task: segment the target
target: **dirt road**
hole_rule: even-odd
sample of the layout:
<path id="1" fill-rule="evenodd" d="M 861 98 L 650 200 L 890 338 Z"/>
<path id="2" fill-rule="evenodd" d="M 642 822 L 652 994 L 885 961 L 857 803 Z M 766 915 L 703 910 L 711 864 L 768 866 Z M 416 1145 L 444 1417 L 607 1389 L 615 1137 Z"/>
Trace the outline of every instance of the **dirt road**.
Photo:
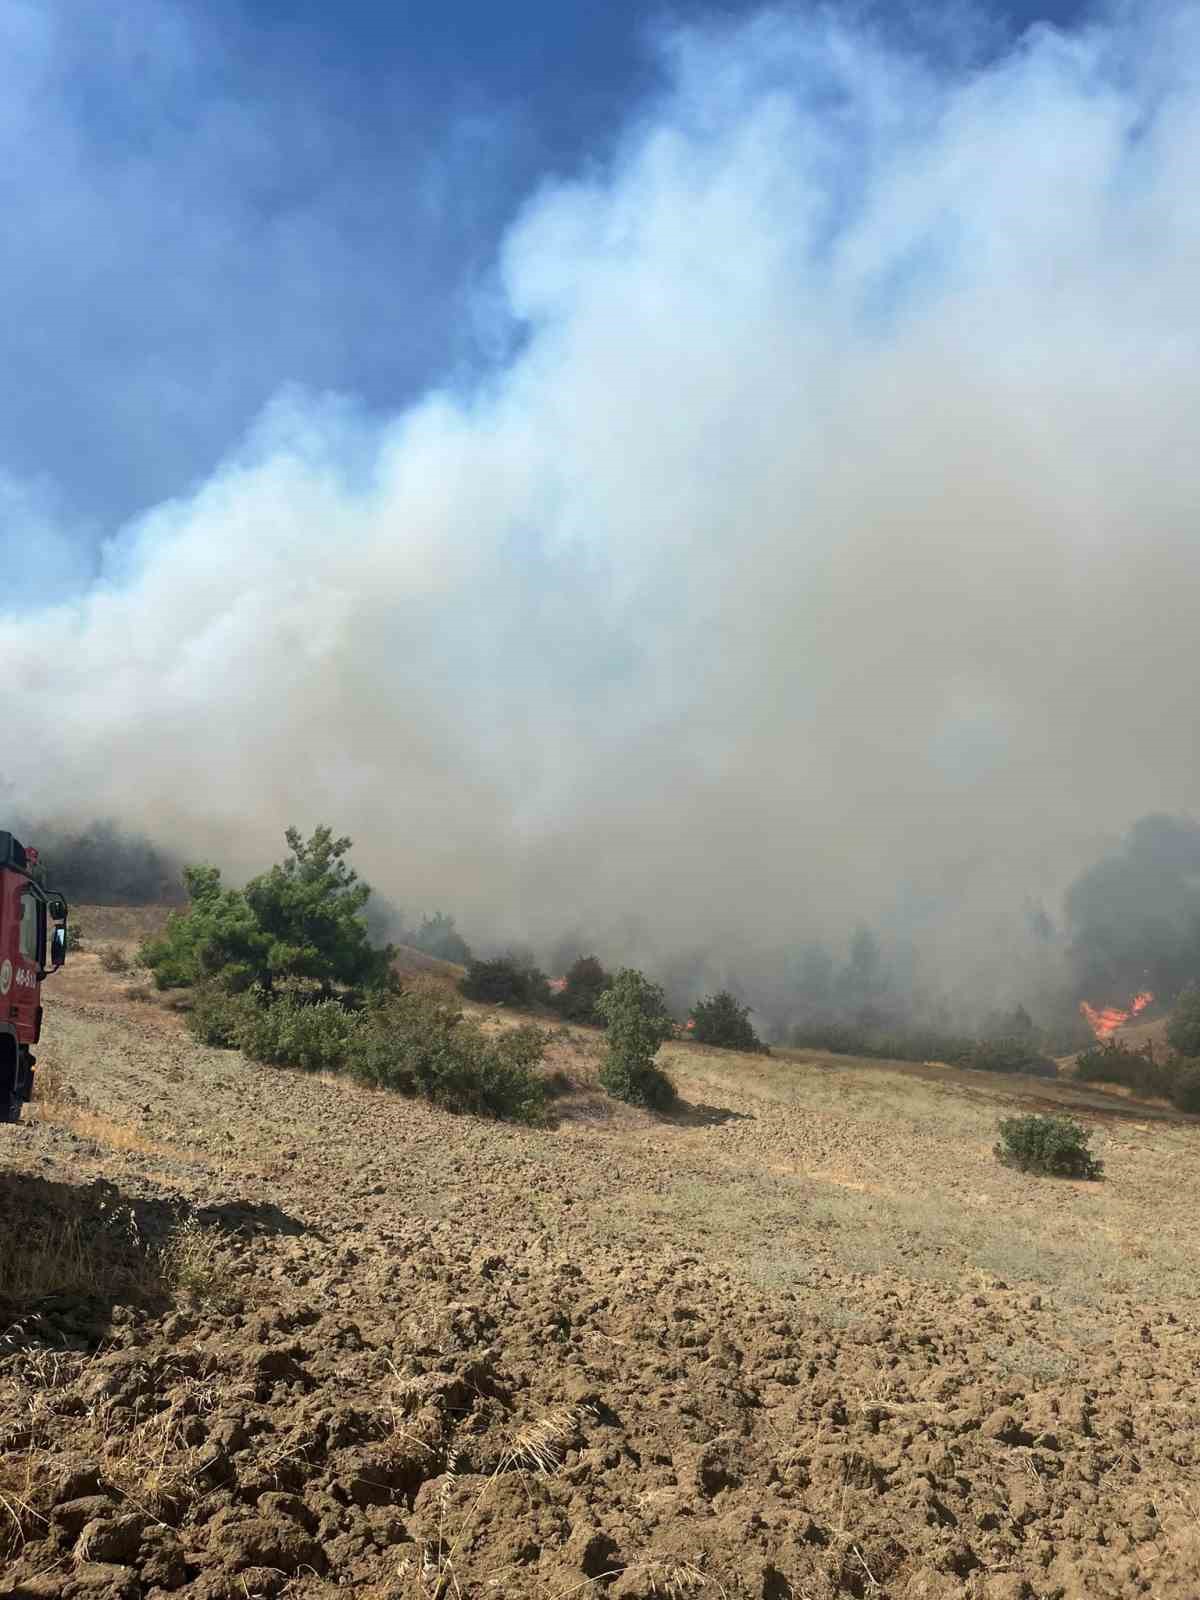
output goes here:
<path id="1" fill-rule="evenodd" d="M 687 1109 L 669 1121 L 611 1108 L 592 1090 L 599 1044 L 583 1033 L 555 1042 L 551 1063 L 576 1083 L 558 1128 L 530 1132 L 452 1118 L 421 1105 L 256 1065 L 193 1043 L 180 1020 L 89 955 L 78 958 L 49 1003 L 42 1067 L 54 1095 L 22 1127 L 0 1129 L 5 1212 L 21 1239 L 0 1277 L 9 1309 L 0 1373 L 0 1541 L 8 1540 L 3 1595 L 134 1600 L 163 1592 L 211 1600 L 351 1590 L 372 1597 L 750 1596 L 1097 1600 L 1146 1593 L 1169 1600 L 1200 1595 L 1200 1448 L 1192 1392 L 1200 1359 L 1194 1218 L 1200 1193 L 1200 1146 L 1195 1128 L 1109 1120 L 1097 1135 L 1108 1181 L 1065 1185 L 1006 1172 L 990 1154 L 1005 1096 L 863 1067 L 668 1049 Z"/>

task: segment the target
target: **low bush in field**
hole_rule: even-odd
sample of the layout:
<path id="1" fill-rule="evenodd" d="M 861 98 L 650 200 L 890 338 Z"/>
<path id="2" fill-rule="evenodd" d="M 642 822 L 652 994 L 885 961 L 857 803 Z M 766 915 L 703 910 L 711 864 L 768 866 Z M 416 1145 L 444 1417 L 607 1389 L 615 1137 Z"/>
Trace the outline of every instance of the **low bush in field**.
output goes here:
<path id="1" fill-rule="evenodd" d="M 299 997 L 280 996 L 269 1003 L 250 1004 L 236 1042 L 249 1058 L 268 1065 L 295 1066 L 307 1071 L 335 1073 L 346 1070 L 353 1039 L 360 1024 L 360 1016 L 334 999 L 310 1003 Z"/>
<path id="2" fill-rule="evenodd" d="M 869 1059 L 943 1063 L 986 1071 L 1029 1074 L 1051 1077 L 1057 1075 L 1057 1065 L 1050 1057 L 1043 1055 L 1025 1035 L 981 1038 L 917 1026 L 889 1028 L 872 1027 L 849 1022 L 828 1022 L 798 1026 L 792 1030 L 791 1043 L 796 1048 L 817 1049 Z"/>
<path id="3" fill-rule="evenodd" d="M 598 1076 L 600 1085 L 608 1095 L 624 1102 L 658 1111 L 670 1110 L 678 1099 L 674 1085 L 668 1075 L 652 1063 L 633 1063 L 626 1058 L 610 1052 L 606 1057 Z"/>
<path id="4" fill-rule="evenodd" d="M 1028 1115 L 1004 1120 L 1000 1125 L 1000 1141 L 995 1147 L 995 1154 L 1002 1164 L 1019 1170 L 1047 1175 L 1099 1180 L 1104 1166 L 1089 1150 L 1091 1134 L 1072 1118 L 1065 1116 Z"/>
<path id="5" fill-rule="evenodd" d="M 231 994 L 216 984 L 204 984 L 196 987 L 192 995 L 190 1008 L 187 1013 L 187 1023 L 190 1031 L 203 1044 L 218 1048 L 239 1048 L 243 1029 L 252 1021 L 256 1003 L 250 994 Z"/>
<path id="6" fill-rule="evenodd" d="M 206 1044 L 242 1050 L 249 1058 L 270 1065 L 291 1066 L 314 1072 L 345 1073 L 370 1086 L 422 1097 L 452 1111 L 534 1122 L 544 1113 L 545 1089 L 534 1069 L 542 1057 L 546 1036 L 537 1028 L 520 1028 L 492 1038 L 438 997 L 408 993 L 391 997 L 365 1010 L 352 1010 L 339 1001 L 284 994 L 269 999 L 257 992 L 230 994 L 212 985 L 197 989 L 189 1019 L 190 1030 Z"/>
<path id="7" fill-rule="evenodd" d="M 1200 1113 L 1200 1062 L 1192 1061 L 1185 1061 L 1180 1063 L 1172 1084 L 1171 1096 L 1173 1103 L 1179 1110 L 1192 1114 Z"/>
<path id="8" fill-rule="evenodd" d="M 962 1065 L 977 1070 L 1057 1077 L 1057 1064 L 1051 1059 L 1040 1054 L 1027 1038 L 1016 1036 L 1012 1037 L 980 1040 L 960 1059 Z"/>
<path id="9" fill-rule="evenodd" d="M 436 996 L 404 993 L 364 1017 L 348 1048 L 346 1069 L 361 1082 L 407 1094 L 417 1094 L 449 1110 L 529 1122 L 539 1121 L 544 1113 L 545 1087 L 534 1071 L 543 1054 L 547 1038 L 540 1029 L 523 1026 L 492 1037 Z"/>
<path id="10" fill-rule="evenodd" d="M 1075 1076 L 1079 1081 L 1117 1084 L 1128 1088 L 1139 1095 L 1170 1098 L 1177 1071 L 1169 1062 L 1156 1060 L 1152 1043 L 1137 1050 L 1116 1039 L 1095 1044 L 1077 1056 L 1075 1066 Z"/>
<path id="11" fill-rule="evenodd" d="M 1081 1053 L 1076 1062 L 1076 1076 L 1080 1081 L 1117 1084 L 1128 1088 L 1137 1095 L 1170 1100 L 1177 1109 L 1192 1114 L 1200 1113 L 1200 1061 L 1178 1056 L 1162 1059 L 1156 1058 L 1152 1042 L 1136 1050 L 1119 1040 L 1109 1040 Z"/>
<path id="12" fill-rule="evenodd" d="M 131 966 L 130 960 L 121 947 L 117 945 L 108 945 L 101 950 L 99 960 L 104 970 L 114 973 L 124 973 L 129 971 Z"/>
<path id="13" fill-rule="evenodd" d="M 954 1064 L 963 1062 L 976 1046 L 977 1041 L 970 1037 L 921 1027 L 883 1029 L 848 1022 L 826 1021 L 798 1025 L 791 1032 L 792 1047 L 823 1050 L 835 1054 L 853 1055 L 871 1059 L 885 1059 L 917 1062 L 938 1061 Z"/>
<path id="14" fill-rule="evenodd" d="M 471 960 L 466 974 L 459 982 L 459 990 L 466 998 L 485 1003 L 525 1006 L 547 1002 L 550 994 L 548 980 L 536 967 L 508 954 L 491 960 Z"/>

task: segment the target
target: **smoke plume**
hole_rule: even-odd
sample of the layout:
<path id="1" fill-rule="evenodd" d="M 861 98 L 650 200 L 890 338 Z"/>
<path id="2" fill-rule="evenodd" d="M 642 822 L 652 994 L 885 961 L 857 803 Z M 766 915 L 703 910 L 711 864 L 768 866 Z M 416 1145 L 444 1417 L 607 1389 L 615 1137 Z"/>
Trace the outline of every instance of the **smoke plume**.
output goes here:
<path id="1" fill-rule="evenodd" d="M 1184 0 L 1117 11 L 1070 34 L 1039 26 L 1001 60 L 949 67 L 833 11 L 794 10 L 662 36 L 670 86 L 632 117 L 613 155 L 582 177 L 547 182 L 514 220 L 495 271 L 516 354 L 380 423 L 344 399 L 286 390 L 212 479 L 113 534 L 99 583 L 43 612 L 12 604 L 0 627 L 10 789 L 23 810 L 84 819 L 99 814 L 241 873 L 279 857 L 284 826 L 325 820 L 356 838 L 356 865 L 397 906 L 451 909 L 472 939 L 549 941 L 578 926 L 601 954 L 724 951 L 739 964 L 831 928 L 843 942 L 861 917 L 912 945 L 918 977 L 961 985 L 1038 959 L 1029 898 L 1055 909 L 1064 886 L 1141 812 L 1190 810 L 1199 798 L 1193 703 L 1200 662 L 1197 627 L 1200 373 L 1195 297 L 1200 225 L 1200 17 Z"/>

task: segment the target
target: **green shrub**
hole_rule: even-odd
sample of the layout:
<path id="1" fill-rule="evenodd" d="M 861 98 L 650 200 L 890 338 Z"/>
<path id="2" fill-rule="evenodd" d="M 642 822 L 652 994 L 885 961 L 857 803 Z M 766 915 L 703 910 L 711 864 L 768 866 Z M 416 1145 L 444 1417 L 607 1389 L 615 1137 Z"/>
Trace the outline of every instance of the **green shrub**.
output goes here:
<path id="1" fill-rule="evenodd" d="M 540 1029 L 523 1026 L 493 1038 L 437 997 L 406 993 L 366 1015 L 348 1050 L 347 1069 L 363 1083 L 408 1094 L 419 1094 L 448 1110 L 533 1123 L 544 1117 L 545 1086 L 533 1070 L 541 1060 L 547 1039 Z"/>
<path id="2" fill-rule="evenodd" d="M 614 1098 L 660 1110 L 668 1108 L 676 1098 L 671 1080 L 654 1063 L 654 1056 L 663 1043 L 674 1036 L 675 1024 L 667 1013 L 663 990 L 634 969 L 625 969 L 618 973 L 608 988 L 597 999 L 597 1009 L 607 1024 L 608 1052 L 600 1074 L 600 1085 Z"/>
<path id="3" fill-rule="evenodd" d="M 1167 1030 L 1167 1038 L 1172 1048 L 1185 1058 L 1200 1058 L 1200 984 L 1192 983 L 1180 995 L 1176 1002 Z"/>
<path id="4" fill-rule="evenodd" d="M 603 1019 L 597 1008 L 598 998 L 610 984 L 611 978 L 595 955 L 579 957 L 567 970 L 563 987 L 551 997 L 551 1005 L 568 1021 L 591 1026 L 603 1026 Z"/>
<path id="5" fill-rule="evenodd" d="M 1069 1116 L 1028 1115 L 1002 1121 L 1000 1125 L 1000 1141 L 995 1147 L 995 1154 L 1002 1164 L 1019 1170 L 1047 1175 L 1089 1179 L 1100 1179 L 1104 1166 L 1088 1149 L 1091 1134 Z"/>
<path id="6" fill-rule="evenodd" d="M 361 1024 L 359 1015 L 335 1000 L 312 1002 L 301 997 L 285 996 L 251 1006 L 240 1032 L 238 1042 L 246 1056 L 263 1064 L 293 1066 L 306 1071 L 338 1073 L 346 1069 L 353 1036 Z"/>
<path id="7" fill-rule="evenodd" d="M 693 1025 L 690 1036 L 694 1041 L 744 1051 L 767 1053 L 766 1048 L 759 1039 L 749 1019 L 749 1007 L 740 1005 L 730 991 L 721 991 L 696 1002 L 689 1015 Z"/>
<path id="8" fill-rule="evenodd" d="M 1200 1062 L 1192 1061 L 1184 1061 L 1178 1065 L 1171 1087 L 1171 1099 L 1176 1108 L 1184 1112 L 1194 1114 L 1200 1113 Z"/>
<path id="9" fill-rule="evenodd" d="M 1176 1070 L 1168 1063 L 1155 1061 L 1152 1043 L 1148 1043 L 1140 1049 L 1135 1049 L 1116 1039 L 1097 1043 L 1077 1056 L 1075 1066 L 1075 1076 L 1079 1081 L 1109 1083 L 1125 1086 L 1142 1096 L 1171 1097 Z"/>
<path id="10" fill-rule="evenodd" d="M 187 1025 L 195 1037 L 202 1043 L 219 1048 L 241 1048 L 243 1032 L 257 1008 L 252 995 L 232 995 L 214 982 L 196 987 L 187 1016 Z"/>
<path id="11" fill-rule="evenodd" d="M 459 982 L 459 990 L 467 998 L 486 1003 L 522 1006 L 545 1002 L 549 997 L 549 987 L 545 975 L 533 965 L 516 956 L 509 954 L 490 960 L 471 960 L 466 974 Z"/>
<path id="12" fill-rule="evenodd" d="M 794 1048 L 811 1049 L 866 1058 L 919 1062 L 932 1061 L 960 1064 L 975 1050 L 978 1041 L 968 1036 L 945 1033 L 931 1028 L 916 1026 L 886 1028 L 870 1027 L 856 1023 L 825 1020 L 799 1024 L 791 1030 L 790 1043 Z"/>
<path id="13" fill-rule="evenodd" d="M 601 1087 L 614 1099 L 660 1111 L 668 1110 L 676 1103 L 676 1089 L 667 1074 L 652 1063 L 632 1064 L 624 1058 L 610 1051 L 606 1057 L 598 1076 Z"/>
<path id="14" fill-rule="evenodd" d="M 317 1072 L 348 1073 L 369 1086 L 424 1097 L 448 1110 L 535 1123 L 544 1118 L 545 1086 L 534 1070 L 542 1057 L 547 1037 L 537 1027 L 516 1028 L 494 1039 L 437 996 L 402 993 L 362 1011 L 349 1010 L 343 1003 L 299 995 L 266 996 L 259 990 L 234 995 L 213 982 L 196 988 L 188 1025 L 204 1044 L 238 1048 L 257 1062 Z"/>
<path id="15" fill-rule="evenodd" d="M 961 1060 L 961 1064 L 975 1070 L 1053 1076 L 1057 1075 L 1057 1064 L 1050 1058 L 1042 1056 L 1023 1035 L 1013 1037 L 978 1040 Z"/>

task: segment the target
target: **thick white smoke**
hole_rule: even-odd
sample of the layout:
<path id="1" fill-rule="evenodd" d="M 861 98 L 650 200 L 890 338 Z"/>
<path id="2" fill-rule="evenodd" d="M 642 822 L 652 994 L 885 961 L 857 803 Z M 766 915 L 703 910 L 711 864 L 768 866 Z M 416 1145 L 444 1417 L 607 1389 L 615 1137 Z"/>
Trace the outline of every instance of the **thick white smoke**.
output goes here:
<path id="1" fill-rule="evenodd" d="M 546 187 L 511 228 L 500 269 L 521 353 L 466 394 L 446 390 L 381 426 L 330 400 L 284 392 L 242 451 L 194 495 L 156 508 L 113 540 L 104 584 L 47 612 L 12 606 L 0 630 L 10 783 L 25 809 L 109 816 L 241 870 L 276 857 L 283 825 L 325 820 L 354 835 L 363 872 L 400 905 L 453 908 L 470 934 L 546 939 L 567 928 L 642 930 L 645 948 L 756 947 L 857 918 L 906 915 L 937 961 L 973 927 L 985 956 L 1031 890 L 1051 897 L 1103 837 L 1147 809 L 1189 810 L 1200 798 L 1196 741 L 1200 368 L 1195 300 L 1200 226 L 1200 24 L 1196 5 L 1178 2 L 1066 35 L 1042 28 L 985 71 L 936 70 L 852 23 L 788 12 L 668 39 L 673 87 L 641 114 L 603 175 Z"/>

